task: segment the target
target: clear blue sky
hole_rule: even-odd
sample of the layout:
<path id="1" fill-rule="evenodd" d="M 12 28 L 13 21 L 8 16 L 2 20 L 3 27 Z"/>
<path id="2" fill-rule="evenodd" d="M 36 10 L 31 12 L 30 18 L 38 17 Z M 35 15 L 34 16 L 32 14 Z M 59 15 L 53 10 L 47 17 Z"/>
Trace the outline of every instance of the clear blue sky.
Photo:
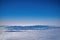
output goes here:
<path id="1" fill-rule="evenodd" d="M 0 11 L 1 9 L 0 14 L 0 24 L 3 25 L 24 25 L 37 24 L 41 24 L 54 25 L 59 25 L 60 15 L 60 7 L 59 3 L 60 5 L 59 0 L 0 0 Z"/>

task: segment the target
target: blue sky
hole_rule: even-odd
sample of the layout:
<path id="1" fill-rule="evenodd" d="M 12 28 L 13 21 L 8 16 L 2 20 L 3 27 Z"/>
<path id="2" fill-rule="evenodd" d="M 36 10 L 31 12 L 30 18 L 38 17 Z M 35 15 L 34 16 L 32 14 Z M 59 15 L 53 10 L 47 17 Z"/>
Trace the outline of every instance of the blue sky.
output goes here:
<path id="1" fill-rule="evenodd" d="M 60 21 L 59 22 L 60 18 L 60 11 L 59 13 L 60 9 L 59 5 L 60 6 L 59 4 L 59 0 L 0 0 L 0 10 L 1 8 L 0 15 L 0 24 L 3 25 L 29 25 L 33 24 L 31 25 L 36 24 L 41 24 L 46 25 L 44 24 L 49 25 L 59 25 Z"/>

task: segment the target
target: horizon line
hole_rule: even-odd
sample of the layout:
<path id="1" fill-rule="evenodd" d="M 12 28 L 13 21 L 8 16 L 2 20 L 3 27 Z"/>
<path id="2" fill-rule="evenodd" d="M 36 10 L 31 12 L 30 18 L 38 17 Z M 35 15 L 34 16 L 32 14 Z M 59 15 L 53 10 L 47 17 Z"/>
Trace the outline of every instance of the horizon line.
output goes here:
<path id="1" fill-rule="evenodd" d="M 0 25 L 1 26 L 55 26 L 56 28 L 56 25 L 43 25 L 39 24 L 36 24 L 32 25 Z M 59 25 L 58 27 L 60 27 Z"/>

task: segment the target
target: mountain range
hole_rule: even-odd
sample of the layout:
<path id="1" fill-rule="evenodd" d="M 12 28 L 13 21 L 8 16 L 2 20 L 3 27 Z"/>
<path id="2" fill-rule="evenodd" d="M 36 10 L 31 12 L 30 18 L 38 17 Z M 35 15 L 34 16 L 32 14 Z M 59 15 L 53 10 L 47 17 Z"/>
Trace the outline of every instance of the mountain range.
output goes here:
<path id="1" fill-rule="evenodd" d="M 32 26 L 0 26 L 1 29 L 1 27 L 5 29 L 7 30 L 5 31 L 11 31 L 11 32 L 15 31 L 26 30 L 42 30 L 51 29 L 60 28 L 60 27 L 51 26 L 43 25 L 34 25 Z"/>

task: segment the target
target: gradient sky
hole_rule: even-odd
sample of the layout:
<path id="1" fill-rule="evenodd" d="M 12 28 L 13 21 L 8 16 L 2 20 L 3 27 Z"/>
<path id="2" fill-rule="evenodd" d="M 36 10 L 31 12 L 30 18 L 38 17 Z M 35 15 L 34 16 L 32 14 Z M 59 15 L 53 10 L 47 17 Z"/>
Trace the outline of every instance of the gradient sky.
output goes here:
<path id="1" fill-rule="evenodd" d="M 35 24 L 39 25 L 37 24 L 48 25 L 55 25 L 53 26 L 57 25 L 55 26 L 60 26 L 59 23 L 60 23 L 59 19 L 60 21 L 60 7 L 59 3 L 60 5 L 59 0 L 0 0 L 0 11 L 1 9 L 0 14 L 0 25 L 31 25 Z"/>

